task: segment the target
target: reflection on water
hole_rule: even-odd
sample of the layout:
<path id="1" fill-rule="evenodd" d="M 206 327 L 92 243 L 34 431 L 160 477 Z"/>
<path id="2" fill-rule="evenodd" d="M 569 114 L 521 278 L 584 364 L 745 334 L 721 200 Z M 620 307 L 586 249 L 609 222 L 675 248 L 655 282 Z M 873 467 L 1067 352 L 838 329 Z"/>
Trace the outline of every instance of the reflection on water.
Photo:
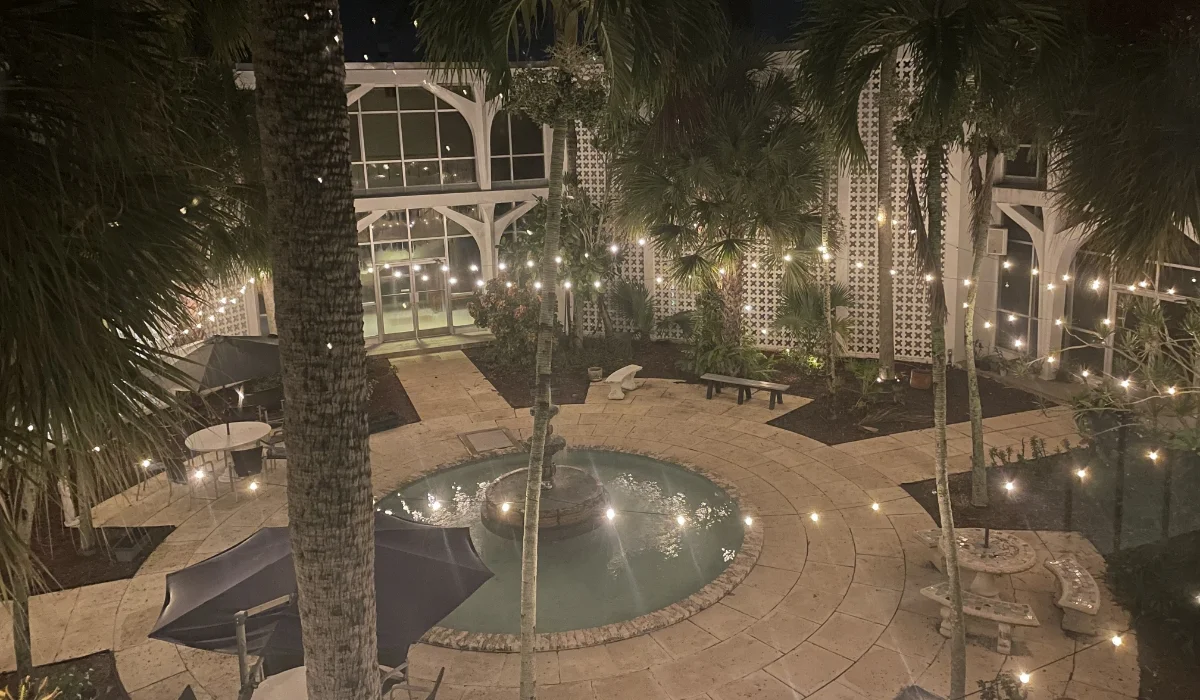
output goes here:
<path id="1" fill-rule="evenodd" d="M 740 549 L 744 532 L 736 504 L 722 490 L 703 477 L 670 464 L 637 455 L 571 449 L 560 456 L 558 463 L 588 470 L 605 486 L 615 517 L 589 533 L 556 542 L 542 541 L 539 547 L 538 631 L 552 632 L 598 626 L 632 618 L 666 606 L 697 591 L 720 574 Z M 469 527 L 479 554 L 496 575 L 443 622 L 443 626 L 474 631 L 518 633 L 519 626 L 520 542 L 495 535 L 480 523 L 480 508 L 487 485 L 496 478 L 527 463 L 525 454 L 511 454 L 469 463 L 430 476 L 377 503 L 379 509 L 411 520 L 446 527 Z M 552 492 L 543 494 L 544 499 L 553 500 Z"/>

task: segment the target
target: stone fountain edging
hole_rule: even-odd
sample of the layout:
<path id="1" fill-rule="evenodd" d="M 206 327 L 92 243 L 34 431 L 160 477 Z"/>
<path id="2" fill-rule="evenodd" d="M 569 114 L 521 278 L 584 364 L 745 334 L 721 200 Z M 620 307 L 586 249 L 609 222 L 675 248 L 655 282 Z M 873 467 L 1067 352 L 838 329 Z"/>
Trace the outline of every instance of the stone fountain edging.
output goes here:
<path id="1" fill-rule="evenodd" d="M 751 524 L 745 527 L 743 543 L 736 556 L 718 577 L 693 594 L 670 605 L 632 619 L 602 626 L 562 632 L 536 634 L 535 648 L 538 652 L 577 649 L 632 638 L 679 623 L 713 605 L 723 598 L 745 579 L 757 562 L 763 545 L 763 527 L 754 505 L 747 501 L 733 483 L 713 470 L 650 451 L 578 444 L 567 448 L 619 454 L 634 454 L 669 463 L 701 475 L 722 489 L 737 506 L 742 518 L 751 517 Z M 424 643 L 458 650 L 514 653 L 520 651 L 520 637 L 513 634 L 471 632 L 435 626 L 420 639 Z M 490 457 L 525 452 L 519 446 L 471 456 L 412 473 L 386 492 L 394 492 L 435 473 Z"/>

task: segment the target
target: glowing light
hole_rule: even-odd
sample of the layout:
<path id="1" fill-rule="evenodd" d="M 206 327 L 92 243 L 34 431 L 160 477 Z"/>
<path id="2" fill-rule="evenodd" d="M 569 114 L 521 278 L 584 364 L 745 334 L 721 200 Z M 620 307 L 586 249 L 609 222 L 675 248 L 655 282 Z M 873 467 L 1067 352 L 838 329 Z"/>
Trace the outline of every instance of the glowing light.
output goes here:
<path id="1" fill-rule="evenodd" d="M 475 283 L 477 287 L 481 288 L 485 286 L 485 282 L 481 279 L 477 279 Z"/>
<path id="2" fill-rule="evenodd" d="M 1130 387 L 1131 383 L 1129 379 L 1125 379 L 1120 382 L 1120 386 L 1127 389 Z"/>
<path id="3" fill-rule="evenodd" d="M 872 503 L 871 508 L 874 511 L 879 511 L 880 509 L 880 504 L 876 502 L 877 503 Z"/>
<path id="4" fill-rule="evenodd" d="M 1167 388 L 1166 393 L 1169 395 L 1175 395 L 1177 391 L 1175 386 L 1171 386 Z"/>
<path id="5" fill-rule="evenodd" d="M 856 261 L 854 266 L 858 269 L 862 269 L 864 268 L 864 264 L 860 261 Z"/>
<path id="6" fill-rule="evenodd" d="M 430 503 L 431 510 L 436 511 L 441 509 L 442 505 L 440 501 L 435 500 Z"/>
<path id="7" fill-rule="evenodd" d="M 562 283 L 565 289 L 569 289 L 571 288 L 571 284 L 570 280 L 566 280 Z"/>
<path id="8" fill-rule="evenodd" d="M 821 257 L 823 261 L 828 261 L 832 258 L 831 257 L 828 253 L 823 253 L 822 252 Z"/>
<path id="9" fill-rule="evenodd" d="M 510 288 L 512 287 L 512 283 L 510 282 L 506 282 L 505 285 L 506 288 Z"/>
<path id="10" fill-rule="evenodd" d="M 1147 281 L 1143 280 L 1138 283 L 1138 287 L 1143 288 L 1143 289 L 1148 288 L 1149 284 Z"/>
<path id="11" fill-rule="evenodd" d="M 319 176 L 316 179 L 319 184 L 323 184 L 323 177 Z"/>
<path id="12" fill-rule="evenodd" d="M 421 277 L 421 280 L 424 281 L 429 281 L 429 279 L 428 275 L 424 275 L 424 273 Z"/>
<path id="13" fill-rule="evenodd" d="M 506 502 L 501 505 L 501 511 L 507 513 L 511 508 L 511 504 L 507 502 Z"/>
<path id="14" fill-rule="evenodd" d="M 477 272 L 479 268 L 476 264 L 472 264 L 469 266 L 469 270 L 473 272 Z"/>
<path id="15" fill-rule="evenodd" d="M 966 309 L 969 308 L 969 303 L 967 302 L 963 302 L 962 307 L 962 308 Z"/>
<path id="16" fill-rule="evenodd" d="M 1021 339 L 1016 339 L 1014 342 L 1014 347 L 1018 348 L 1022 347 L 1024 343 Z"/>
<path id="17" fill-rule="evenodd" d="M 1175 295 L 1176 291 L 1174 287 L 1167 289 L 1167 293 L 1170 295 Z"/>
<path id="18" fill-rule="evenodd" d="M 752 311 L 753 306 L 748 304 L 743 307 L 744 312 L 748 312 Z"/>
<path id="19" fill-rule="evenodd" d="M 1079 468 L 1081 469 L 1076 470 L 1075 475 L 1081 480 L 1086 479 L 1087 475 L 1087 470 L 1083 468 Z"/>
<path id="20" fill-rule="evenodd" d="M 1012 267 L 1012 263 L 1010 261 L 1006 260 L 1002 262 L 1002 267 L 1005 269 L 1009 269 Z"/>
<path id="21" fill-rule="evenodd" d="M 1107 318 L 1106 318 L 1102 320 L 1102 325 L 1106 326 L 1110 326 L 1111 324 L 1111 320 Z"/>
<path id="22" fill-rule="evenodd" d="M 448 272 L 449 270 L 449 266 L 444 264 L 440 266 L 440 270 L 443 272 Z"/>
<path id="23" fill-rule="evenodd" d="M 889 273 L 892 276 L 894 276 L 898 273 L 897 272 L 895 269 L 891 269 L 890 268 Z"/>
<path id="24" fill-rule="evenodd" d="M 534 267 L 535 264 L 533 260 L 527 260 L 526 265 L 526 267 L 530 268 Z"/>
<path id="25" fill-rule="evenodd" d="M 883 224 L 886 220 L 886 218 L 884 212 L 879 212 L 877 215 L 877 222 L 881 224 Z"/>
<path id="26" fill-rule="evenodd" d="M 1123 641 L 1122 637 L 1119 635 L 1114 635 L 1110 640 L 1114 646 L 1118 647 L 1122 645 Z"/>
<path id="27" fill-rule="evenodd" d="M 1095 290 L 1099 290 L 1102 285 L 1102 281 L 1099 279 L 1094 279 L 1090 285 L 1091 289 Z"/>
<path id="28" fill-rule="evenodd" d="M 964 286 L 969 286 L 971 283 L 972 282 L 968 279 L 965 279 L 962 281 Z"/>
<path id="29" fill-rule="evenodd" d="M 178 210 L 182 215 L 186 215 L 188 210 L 187 211 L 187 207 L 182 207 Z"/>
<path id="30" fill-rule="evenodd" d="M 1159 456 L 1157 451 L 1151 451 L 1147 452 L 1147 456 L 1152 462 L 1156 462 Z"/>
<path id="31" fill-rule="evenodd" d="M 534 281 L 533 285 L 535 289 L 540 290 L 542 286 L 541 282 L 539 281 Z"/>
<path id="32" fill-rule="evenodd" d="M 1063 325 L 1063 321 L 1060 317 L 1060 319 L 1056 319 L 1055 324 L 1057 326 L 1061 326 Z"/>
<path id="33" fill-rule="evenodd" d="M 643 246 L 646 244 L 646 240 L 644 238 L 640 238 L 636 241 L 639 246 Z"/>
<path id="34" fill-rule="evenodd" d="M 763 328 L 761 329 L 760 330 L 761 334 L 764 336 L 768 335 L 768 329 L 764 328 Z"/>
<path id="35" fill-rule="evenodd" d="M 597 289 L 601 289 L 601 284 L 600 280 L 597 280 L 593 282 L 593 287 Z"/>
<path id="36" fill-rule="evenodd" d="M 259 486 L 257 481 L 252 481 L 249 485 L 248 487 L 250 491 L 257 491 L 257 490 Z"/>
<path id="37" fill-rule="evenodd" d="M 756 262 L 751 262 L 750 266 L 751 266 L 752 269 L 758 269 L 758 263 Z"/>
<path id="38" fill-rule="evenodd" d="M 828 251 L 827 250 L 826 246 L 822 245 L 818 247 L 818 252 L 822 253 L 826 253 Z"/>
<path id="39" fill-rule="evenodd" d="M 983 325 L 985 329 L 991 328 L 992 325 L 990 321 L 985 321 Z"/>
<path id="40" fill-rule="evenodd" d="M 1023 684 L 1027 684 L 1030 679 L 1030 674 L 1023 672 L 1018 675 L 1019 681 Z"/>
<path id="41" fill-rule="evenodd" d="M 1137 290 L 1135 285 L 1129 285 L 1127 290 L 1132 292 Z"/>
<path id="42" fill-rule="evenodd" d="M 149 459 L 146 459 L 142 460 L 141 465 L 144 468 L 148 468 L 151 464 L 151 460 Z"/>
<path id="43" fill-rule="evenodd" d="M 561 264 L 562 262 L 562 257 L 560 256 L 555 256 L 555 260 L 556 264 Z"/>
<path id="44" fill-rule="evenodd" d="M 1015 314 L 1009 314 L 1007 318 L 1009 322 L 1014 322 L 1018 319 L 1017 318 Z"/>
<path id="45" fill-rule="evenodd" d="M 611 521 L 611 520 L 615 519 L 616 514 L 613 508 L 608 508 L 605 514 L 607 519 Z"/>
<path id="46" fill-rule="evenodd" d="M 1031 268 L 1031 275 L 1036 276 L 1039 274 L 1039 270 L 1037 268 L 1033 268 L 1032 270 Z"/>
<path id="47" fill-rule="evenodd" d="M 619 246 L 615 244 L 611 244 L 613 245 L 610 245 L 609 249 L 611 253 L 615 254 L 619 252 Z"/>
<path id="48" fill-rule="evenodd" d="M 100 452 L 101 448 L 100 446 L 95 446 L 92 448 L 93 452 Z"/>
<path id="49" fill-rule="evenodd" d="M 393 277 L 395 278 L 399 278 L 403 276 L 401 270 L 397 269 L 397 270 L 393 271 Z"/>
<path id="50" fill-rule="evenodd" d="M 925 281 L 930 282 L 934 281 L 934 276 L 931 274 L 926 274 L 924 277 Z"/>
<path id="51" fill-rule="evenodd" d="M 1085 370 L 1084 368 L 1081 372 L 1081 376 L 1085 378 L 1089 377 L 1090 371 L 1086 369 Z"/>
<path id="52" fill-rule="evenodd" d="M 1015 486 L 1014 482 L 1010 481 L 1009 481 L 1007 482 L 1006 482 L 1004 487 L 1006 491 L 1010 492 L 1014 490 Z"/>
<path id="53" fill-rule="evenodd" d="M 655 279 L 655 283 L 658 284 L 662 284 L 663 280 L 664 279 L 660 276 L 656 276 Z"/>
<path id="54" fill-rule="evenodd" d="M 751 526 L 753 523 L 753 518 L 749 516 L 745 517 L 744 521 L 747 526 Z"/>
<path id="55" fill-rule="evenodd" d="M 1052 283 L 1048 283 L 1046 286 L 1047 290 L 1053 290 L 1055 287 L 1056 286 Z"/>
<path id="56" fill-rule="evenodd" d="M 204 473 L 202 470 L 198 469 L 194 472 L 194 478 L 198 480 L 202 480 L 204 477 Z"/>
<path id="57" fill-rule="evenodd" d="M 1056 361 L 1056 357 L 1052 355 L 1051 355 L 1046 358 L 1046 362 L 1049 364 L 1054 364 Z"/>
<path id="58" fill-rule="evenodd" d="M 682 515 L 677 515 L 675 519 L 677 524 L 681 526 L 683 526 L 686 522 L 686 518 Z"/>
<path id="59" fill-rule="evenodd" d="M 814 522 L 818 522 L 820 517 L 818 513 L 814 512 L 810 514 L 810 520 Z"/>
<path id="60" fill-rule="evenodd" d="M 498 268 L 503 271 L 507 269 L 507 264 L 503 262 L 498 263 Z"/>
<path id="61" fill-rule="evenodd" d="M 718 270 L 718 274 L 722 276 L 726 274 L 726 269 L 724 268 L 719 268 Z"/>
<path id="62" fill-rule="evenodd" d="M 791 262 L 792 260 L 792 256 L 789 252 L 789 254 L 785 254 L 782 259 L 786 262 Z"/>

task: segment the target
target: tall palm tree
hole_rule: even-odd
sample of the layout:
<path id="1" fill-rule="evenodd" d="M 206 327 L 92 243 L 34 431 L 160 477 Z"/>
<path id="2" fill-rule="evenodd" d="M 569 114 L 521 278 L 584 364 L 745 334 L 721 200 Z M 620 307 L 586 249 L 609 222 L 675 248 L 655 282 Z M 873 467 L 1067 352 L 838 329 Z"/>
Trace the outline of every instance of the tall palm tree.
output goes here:
<path id="1" fill-rule="evenodd" d="M 188 322 L 186 303 L 213 278 L 212 262 L 228 262 L 255 239 L 244 236 L 250 196 L 236 167 L 236 117 L 226 97 L 233 94 L 232 73 L 191 52 L 192 5 L 145 1 L 44 3 L 22 0 L 0 6 L 0 163 L 0 299 L 0 471 L 4 508 L 0 510 L 0 560 L 12 585 L 14 640 L 18 669 L 27 673 L 31 664 L 26 596 L 40 584 L 29 549 L 33 515 L 47 492 L 73 472 L 83 475 L 81 516 L 90 508 L 89 485 L 124 488 L 120 475 L 145 456 L 158 435 L 145 418 L 173 399 L 154 376 L 177 377 L 160 340 Z"/>
<path id="2" fill-rule="evenodd" d="M 1200 24 L 1193 3 L 1168 1 L 1131 4 L 1107 0 L 1088 3 L 1072 37 L 1073 61 L 1049 80 L 1041 81 L 1040 102 L 1047 107 L 1055 126 L 1050 145 L 1050 167 L 1057 204 L 1065 209 L 1068 224 L 1082 224 L 1087 248 L 1111 254 L 1120 267 L 1141 269 L 1147 259 L 1164 259 L 1185 254 L 1185 235 L 1200 232 L 1200 184 L 1195 165 L 1200 157 L 1200 137 L 1195 126 L 1200 120 Z"/>
<path id="3" fill-rule="evenodd" d="M 751 46 L 739 47 L 695 85 L 695 93 L 681 96 L 691 107 L 690 119 L 682 122 L 664 149 L 657 143 L 659 115 L 652 115 L 634 126 L 613 162 L 624 218 L 635 226 L 644 227 L 657 249 L 671 258 L 671 277 L 679 284 L 704 286 L 719 293 L 722 303 L 721 338 L 726 346 L 740 346 L 743 340 L 745 258 L 754 247 L 764 247 L 771 262 L 783 266 L 785 286 L 791 288 L 811 278 L 819 255 L 817 247 L 822 231 L 824 176 L 819 132 L 800 112 L 792 77 L 770 65 L 765 55 Z M 679 108 L 669 103 L 663 111 Z"/>
<path id="4" fill-rule="evenodd" d="M 840 0 L 819 0 L 810 6 L 802 20 L 802 29 L 798 36 L 804 47 L 798 57 L 799 83 L 807 104 L 815 111 L 824 128 L 828 128 L 835 159 L 861 167 L 868 165 L 868 155 L 859 130 L 859 108 L 861 96 L 868 88 L 871 75 L 878 72 L 879 84 L 875 100 L 878 135 L 875 156 L 876 168 L 877 282 L 879 294 L 878 340 L 881 379 L 892 379 L 895 374 L 893 267 L 893 190 L 894 124 L 897 104 L 896 75 L 897 45 L 870 43 L 861 29 L 863 7 Z"/>
<path id="5" fill-rule="evenodd" d="M 308 697 L 320 700 L 373 700 L 380 692 L 377 653 L 373 514 L 366 412 L 367 388 L 352 191 L 340 19 L 337 1 L 260 0 L 252 37 L 257 108 L 272 246 L 272 264 L 283 386 L 288 408 L 283 420 L 289 448 L 288 516 L 303 631 Z"/>
<path id="6" fill-rule="evenodd" d="M 835 34 L 820 40 L 831 43 L 807 48 L 818 68 L 810 71 L 819 81 L 812 87 L 830 89 L 833 95 L 817 98 L 853 146 L 856 141 L 856 104 L 867 80 L 893 48 L 904 50 L 913 67 L 913 77 L 903 115 L 902 138 L 908 160 L 908 227 L 917 234 L 918 259 L 930 286 L 929 303 L 934 389 L 935 467 L 943 547 L 950 585 L 953 635 L 951 642 L 951 698 L 965 695 L 965 643 L 960 582 L 946 460 L 946 386 L 945 299 L 942 275 L 944 208 L 942 200 L 947 149 L 961 134 L 964 108 L 971 90 L 984 95 L 995 94 L 1008 74 L 1004 65 L 1010 45 L 1039 45 L 1061 20 L 1054 6 L 1027 0 L 958 1 L 932 0 L 849 0 L 827 8 L 840 17 Z M 916 159 L 924 159 L 923 197 L 911 169 Z"/>
<path id="7" fill-rule="evenodd" d="M 542 27 L 552 32 L 551 68 L 555 70 L 547 86 L 552 92 L 533 116 L 552 129 L 545 235 L 540 271 L 543 292 L 537 345 L 534 422 L 530 445 L 522 552 L 520 697 L 529 700 L 536 696 L 534 647 L 536 624 L 537 533 L 545 450 L 552 416 L 550 387 L 556 310 L 557 267 L 553 258 L 559 248 L 564 168 L 568 122 L 582 116 L 580 73 L 571 66 L 578 60 L 580 44 L 597 55 L 607 84 L 610 115 L 633 111 L 639 104 L 657 102 L 673 84 L 706 61 L 712 46 L 723 41 L 724 17 L 716 0 L 648 0 L 631 4 L 622 0 L 417 0 L 416 19 L 426 59 L 441 66 L 447 77 L 478 70 L 487 80 L 488 97 L 501 95 L 514 83 L 510 58 L 515 50 Z"/>

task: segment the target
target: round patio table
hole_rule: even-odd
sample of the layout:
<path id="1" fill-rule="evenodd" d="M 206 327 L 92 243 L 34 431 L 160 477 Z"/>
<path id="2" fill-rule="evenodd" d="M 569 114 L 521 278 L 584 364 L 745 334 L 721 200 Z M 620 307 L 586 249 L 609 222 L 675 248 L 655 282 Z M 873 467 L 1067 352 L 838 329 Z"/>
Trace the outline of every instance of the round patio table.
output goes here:
<path id="1" fill-rule="evenodd" d="M 303 700 L 307 699 L 306 670 L 305 666 L 299 666 L 269 677 L 263 680 L 255 690 L 252 696 L 254 700 Z"/>
<path id="2" fill-rule="evenodd" d="M 998 597 L 997 576 L 1019 573 L 1031 569 L 1037 562 L 1037 553 L 1031 545 L 1019 537 L 1009 533 L 992 531 L 988 539 L 988 546 L 984 548 L 984 528 L 958 528 L 956 532 L 958 563 L 961 568 L 976 572 L 969 591 L 992 599 Z"/>
<path id="3" fill-rule="evenodd" d="M 252 447 L 265 438 L 272 430 L 271 426 L 265 422 L 249 421 L 240 421 L 215 425 L 194 432 L 185 439 L 185 446 L 194 452 L 200 453 L 215 452 L 231 452 Z M 223 479 L 228 480 L 227 474 Z"/>

